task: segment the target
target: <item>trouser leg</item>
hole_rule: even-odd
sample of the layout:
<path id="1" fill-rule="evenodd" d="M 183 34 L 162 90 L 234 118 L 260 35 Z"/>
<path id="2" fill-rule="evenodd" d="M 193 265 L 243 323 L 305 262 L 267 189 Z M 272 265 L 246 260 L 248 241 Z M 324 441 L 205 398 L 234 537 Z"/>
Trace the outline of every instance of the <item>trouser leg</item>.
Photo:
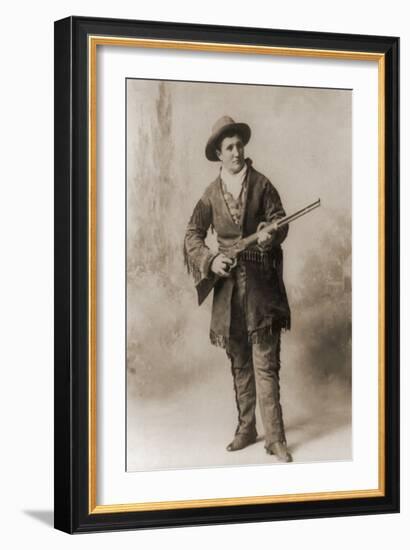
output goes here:
<path id="1" fill-rule="evenodd" d="M 255 379 L 252 361 L 252 347 L 248 342 L 245 310 L 246 288 L 246 272 L 245 267 L 240 261 L 237 267 L 234 271 L 235 283 L 232 294 L 231 305 L 231 319 L 229 344 L 227 350 L 227 354 L 231 361 L 231 370 L 233 378 L 235 397 L 238 414 L 238 425 L 236 430 L 236 434 L 247 434 L 256 435 L 256 421 L 255 417 L 256 401 L 256 394 Z"/>
<path id="2" fill-rule="evenodd" d="M 253 364 L 255 373 L 256 385 L 261 416 L 265 432 L 265 448 L 277 441 L 286 443 L 283 421 L 283 416 L 280 401 L 280 383 L 279 379 L 280 363 L 280 330 L 277 330 L 268 341 L 257 344 L 253 344 L 252 351 Z"/>
<path id="3" fill-rule="evenodd" d="M 235 434 L 256 434 L 256 420 L 255 416 L 256 402 L 256 394 L 255 379 L 252 361 L 252 356 L 251 347 L 246 340 L 237 340 L 231 339 L 227 354 L 231 361 L 231 369 L 233 380 L 238 417 L 238 424 Z"/>

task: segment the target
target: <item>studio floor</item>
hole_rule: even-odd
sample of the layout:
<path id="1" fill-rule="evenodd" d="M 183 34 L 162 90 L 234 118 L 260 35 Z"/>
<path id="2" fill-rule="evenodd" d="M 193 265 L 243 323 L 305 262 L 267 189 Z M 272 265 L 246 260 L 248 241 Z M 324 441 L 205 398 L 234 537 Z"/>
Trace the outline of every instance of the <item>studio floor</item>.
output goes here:
<path id="1" fill-rule="evenodd" d="M 207 378 L 168 397 L 157 399 L 141 399 L 129 390 L 127 428 L 127 471 L 246 465 L 277 463 L 276 458 L 266 454 L 264 447 L 263 428 L 257 410 L 257 427 L 259 436 L 256 443 L 237 452 L 227 452 L 225 448 L 232 439 L 236 425 L 237 416 L 231 374 L 227 363 Z M 350 460 L 352 456 L 352 441 L 350 395 L 349 390 L 333 381 L 315 385 L 315 391 L 306 383 L 296 383 L 294 372 L 281 369 L 281 384 L 282 402 L 288 446 L 295 463 Z"/>

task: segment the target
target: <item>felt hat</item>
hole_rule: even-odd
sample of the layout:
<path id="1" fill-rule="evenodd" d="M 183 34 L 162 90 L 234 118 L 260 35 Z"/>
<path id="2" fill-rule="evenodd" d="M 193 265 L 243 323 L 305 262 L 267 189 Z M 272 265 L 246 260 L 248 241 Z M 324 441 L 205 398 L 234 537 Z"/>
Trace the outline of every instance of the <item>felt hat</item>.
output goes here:
<path id="1" fill-rule="evenodd" d="M 215 122 L 212 128 L 212 133 L 206 145 L 205 152 L 206 158 L 211 161 L 218 161 L 219 159 L 216 154 L 216 145 L 223 134 L 229 132 L 234 132 L 239 134 L 242 138 L 243 144 L 246 145 L 249 141 L 251 134 L 250 127 L 245 123 L 236 123 L 230 116 L 223 116 Z"/>

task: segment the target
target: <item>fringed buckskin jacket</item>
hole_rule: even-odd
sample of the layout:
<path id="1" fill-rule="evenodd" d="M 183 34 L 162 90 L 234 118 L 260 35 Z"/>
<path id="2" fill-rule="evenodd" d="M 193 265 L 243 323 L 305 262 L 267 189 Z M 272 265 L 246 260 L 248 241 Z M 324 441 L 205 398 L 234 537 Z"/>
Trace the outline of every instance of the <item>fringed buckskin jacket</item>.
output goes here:
<path id="1" fill-rule="evenodd" d="M 203 195 L 196 205 L 186 230 L 184 245 L 184 257 L 188 272 L 192 273 L 196 284 L 210 273 L 211 263 L 218 253 L 223 252 L 240 239 L 256 232 L 260 222 L 271 222 L 286 216 L 278 192 L 266 177 L 254 169 L 250 159 L 245 159 L 248 167 L 244 186 L 243 207 L 239 224 L 234 221 L 224 196 L 220 175 L 207 187 Z M 246 322 L 249 342 L 259 343 L 269 338 L 273 330 L 290 328 L 290 311 L 283 279 L 283 257 L 281 244 L 288 234 L 288 225 L 276 230 L 274 238 L 267 246 L 255 246 L 242 253 L 246 276 Z M 211 343 L 226 348 L 229 341 L 231 317 L 231 301 L 234 284 L 234 276 L 219 279 L 214 289 L 210 335 Z M 205 244 L 206 233 L 211 226 L 216 232 L 220 252 L 213 252 Z"/>

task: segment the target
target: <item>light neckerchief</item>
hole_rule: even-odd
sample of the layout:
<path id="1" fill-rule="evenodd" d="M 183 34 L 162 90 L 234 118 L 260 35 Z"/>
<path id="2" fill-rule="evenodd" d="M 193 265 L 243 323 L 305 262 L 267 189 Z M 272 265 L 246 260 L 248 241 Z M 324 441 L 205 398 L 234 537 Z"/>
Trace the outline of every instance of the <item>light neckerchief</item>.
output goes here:
<path id="1" fill-rule="evenodd" d="M 246 170 L 247 166 L 245 165 L 238 174 L 231 174 L 225 171 L 225 175 L 228 174 L 229 182 L 231 185 L 231 189 L 229 190 L 227 185 L 223 178 L 221 169 L 221 184 L 223 196 L 228 209 L 235 224 L 240 225 L 242 216 L 246 191 Z M 234 198 L 234 192 L 238 196 Z M 232 185 L 234 185 L 235 189 L 232 189 Z"/>
<path id="2" fill-rule="evenodd" d="M 221 178 L 225 185 L 228 192 L 232 195 L 235 200 L 237 200 L 241 192 L 244 180 L 245 180 L 247 169 L 247 165 L 245 162 L 243 167 L 238 173 L 232 174 L 222 167 L 221 170 Z"/>

